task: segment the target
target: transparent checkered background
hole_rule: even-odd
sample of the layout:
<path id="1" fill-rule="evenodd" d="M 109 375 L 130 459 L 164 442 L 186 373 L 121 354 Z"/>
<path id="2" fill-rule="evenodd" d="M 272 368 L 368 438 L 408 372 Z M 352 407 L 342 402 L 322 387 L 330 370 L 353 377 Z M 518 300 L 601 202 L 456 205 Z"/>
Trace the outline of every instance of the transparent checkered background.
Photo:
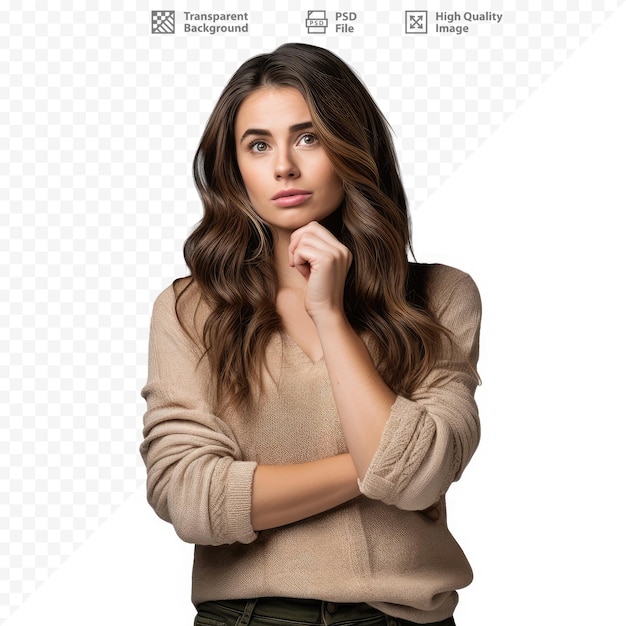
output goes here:
<path id="1" fill-rule="evenodd" d="M 211 11 L 249 11 L 248 34 L 194 34 L 182 32 L 183 11 L 208 11 L 206 3 L 99 3 L 96 11 L 81 3 L 37 2 L 4 3 L 0 15 L 0 235 L 0 395 L 0 619 L 5 619 L 118 507 L 144 484 L 144 469 L 138 453 L 144 404 L 138 393 L 145 382 L 149 317 L 153 298 L 176 277 L 185 273 L 181 246 L 202 209 L 191 178 L 191 160 L 212 105 L 231 73 L 248 57 L 293 39 L 326 46 L 344 58 L 364 79 L 395 130 L 406 188 L 415 210 L 443 182 L 623 3 L 613 0 L 592 8 L 591 3 L 556 1 L 547 9 L 537 2 L 507 4 L 501 24 L 476 22 L 464 36 L 434 34 L 435 2 L 395 3 L 375 11 L 373 2 L 353 1 L 341 9 L 358 12 L 354 35 L 333 35 L 335 3 L 313 2 L 295 8 L 287 1 L 251 3 L 214 1 Z M 404 35 L 404 10 L 429 10 L 429 35 Z M 176 9 L 176 34 L 151 34 L 151 10 Z M 326 35 L 307 35 L 304 23 L 307 9 L 326 9 L 331 27 Z M 457 10 L 488 11 L 492 3 L 473 2 Z"/>

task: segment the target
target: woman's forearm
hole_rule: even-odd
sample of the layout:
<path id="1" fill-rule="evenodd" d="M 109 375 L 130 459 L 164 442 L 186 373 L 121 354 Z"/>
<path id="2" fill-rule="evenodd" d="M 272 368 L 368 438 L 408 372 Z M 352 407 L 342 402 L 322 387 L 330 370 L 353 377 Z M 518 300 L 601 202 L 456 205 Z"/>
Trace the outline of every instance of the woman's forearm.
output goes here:
<path id="1" fill-rule="evenodd" d="M 363 479 L 377 449 L 391 410 L 397 396 L 386 384 L 376 369 L 365 344 L 342 313 L 336 312 L 321 316 L 315 320 L 323 350 L 335 401 L 347 444 L 357 470 L 359 478 Z"/>
<path id="2" fill-rule="evenodd" d="M 286 465 L 259 465 L 255 471 L 252 490 L 252 525 L 255 531 L 265 530 L 298 521 L 333 508 L 359 495 L 356 470 L 351 455 L 347 453 L 336 456 L 300 464 Z"/>

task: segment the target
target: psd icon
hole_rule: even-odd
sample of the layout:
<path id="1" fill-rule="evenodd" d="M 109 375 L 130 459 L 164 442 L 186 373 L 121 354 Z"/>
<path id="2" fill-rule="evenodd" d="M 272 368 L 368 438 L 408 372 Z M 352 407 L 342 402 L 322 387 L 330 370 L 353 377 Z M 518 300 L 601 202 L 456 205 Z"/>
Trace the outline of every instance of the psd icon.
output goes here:
<path id="1" fill-rule="evenodd" d="M 428 20 L 427 11 L 405 11 L 405 33 L 410 34 L 426 34 L 428 31 Z"/>
<path id="2" fill-rule="evenodd" d="M 307 18 L 305 22 L 305 25 L 309 34 L 325 34 L 328 26 L 328 21 L 325 10 L 312 10 L 307 12 Z"/>
<path id="3" fill-rule="evenodd" d="M 157 11 L 151 11 L 152 17 L 152 34 L 173 34 L 175 31 L 175 11 L 167 11 L 163 10 Z"/>

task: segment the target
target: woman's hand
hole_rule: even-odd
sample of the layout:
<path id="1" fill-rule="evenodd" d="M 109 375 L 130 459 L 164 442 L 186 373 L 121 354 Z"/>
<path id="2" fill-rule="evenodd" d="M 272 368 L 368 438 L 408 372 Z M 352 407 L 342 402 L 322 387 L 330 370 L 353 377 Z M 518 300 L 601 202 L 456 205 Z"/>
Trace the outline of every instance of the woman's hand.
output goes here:
<path id="1" fill-rule="evenodd" d="M 343 300 L 345 280 L 353 258 L 351 252 L 335 238 L 333 234 L 317 222 L 312 222 L 292 233 L 289 248 L 289 264 L 300 272 L 307 280 L 307 286 L 304 303 L 307 312 L 314 322 L 326 313 L 343 313 Z"/>

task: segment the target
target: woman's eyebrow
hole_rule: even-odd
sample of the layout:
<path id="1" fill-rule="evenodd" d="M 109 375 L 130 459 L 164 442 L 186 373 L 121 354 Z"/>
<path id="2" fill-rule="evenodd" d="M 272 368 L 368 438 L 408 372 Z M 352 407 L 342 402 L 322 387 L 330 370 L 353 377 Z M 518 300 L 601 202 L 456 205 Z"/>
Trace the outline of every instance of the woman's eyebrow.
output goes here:
<path id="1" fill-rule="evenodd" d="M 263 129 L 250 128 L 245 131 L 241 136 L 240 143 L 248 136 L 252 135 L 263 136 L 271 136 L 272 134 L 269 130 Z M 307 121 L 293 125 L 289 127 L 289 132 L 292 133 L 311 128 L 313 128 L 313 125 L 311 121 Z"/>
<path id="2" fill-rule="evenodd" d="M 296 124 L 289 127 L 289 131 L 291 132 L 295 132 L 306 129 L 313 128 L 313 125 L 311 121 L 307 121 L 302 123 Z"/>

